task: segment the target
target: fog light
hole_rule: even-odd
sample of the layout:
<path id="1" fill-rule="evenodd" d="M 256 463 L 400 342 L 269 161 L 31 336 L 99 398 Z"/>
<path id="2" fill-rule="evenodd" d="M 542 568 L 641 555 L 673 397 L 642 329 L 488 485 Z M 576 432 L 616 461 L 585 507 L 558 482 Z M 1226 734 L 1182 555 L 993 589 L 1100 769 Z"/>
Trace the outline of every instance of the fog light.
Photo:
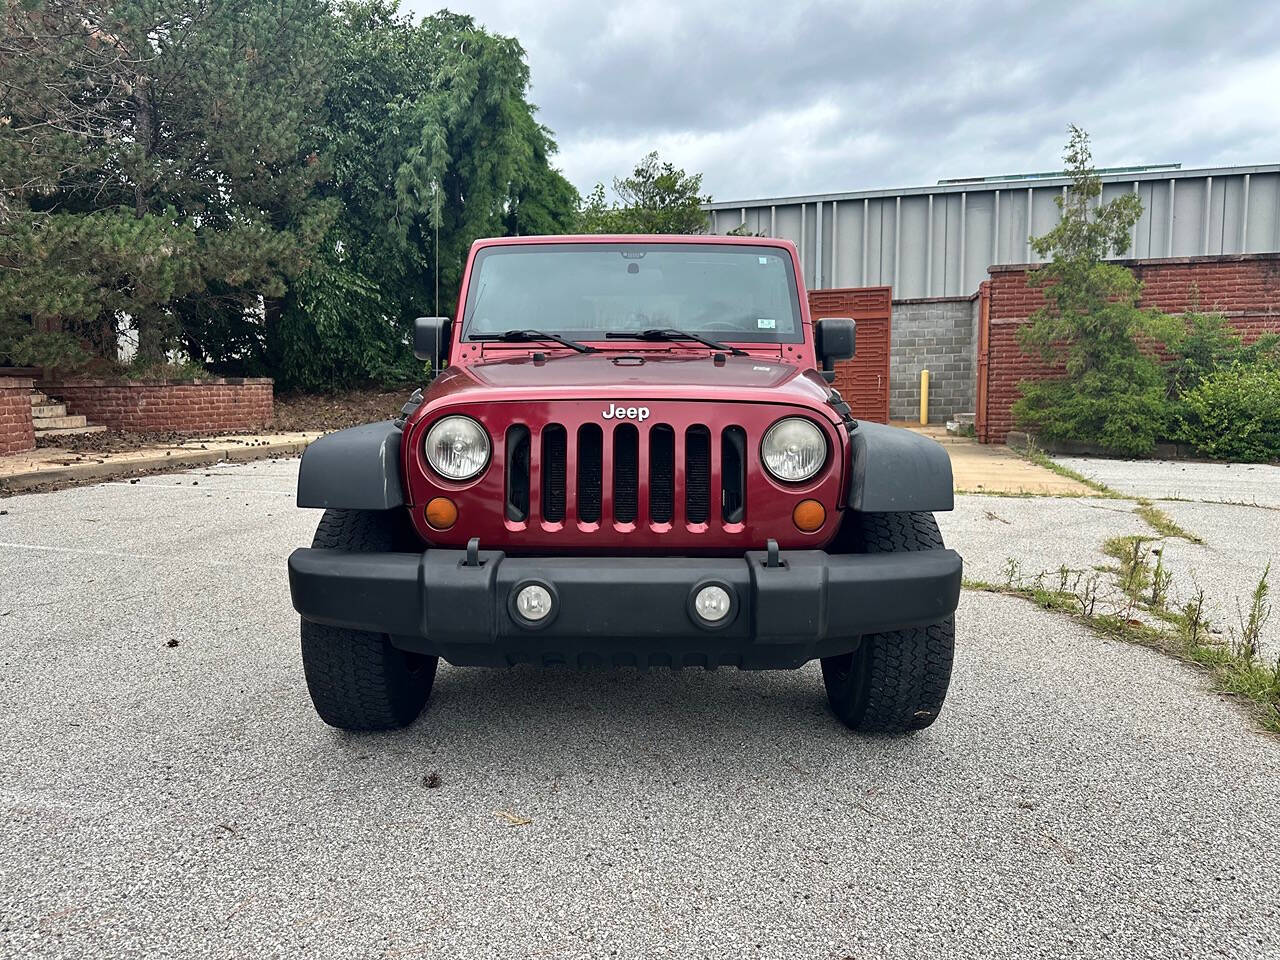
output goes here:
<path id="1" fill-rule="evenodd" d="M 436 497 L 429 501 L 425 508 L 425 517 L 428 524 L 435 530 L 448 530 L 457 522 L 458 510 L 453 501 L 445 497 Z"/>
<path id="2" fill-rule="evenodd" d="M 699 617 L 709 623 L 718 623 L 728 616 L 732 609 L 732 598 L 728 591 L 722 586 L 713 584 L 702 587 L 694 596 L 694 610 Z"/>
<path id="3" fill-rule="evenodd" d="M 553 606 L 553 599 L 551 593 L 545 586 L 538 584 L 529 584 L 520 589 L 517 594 L 515 600 L 516 611 L 522 618 L 535 623 L 542 621 L 551 614 Z"/>
<path id="4" fill-rule="evenodd" d="M 825 521 L 825 508 L 818 500 L 806 499 L 798 503 L 793 510 L 793 521 L 796 527 L 803 532 L 813 532 L 821 528 Z"/>

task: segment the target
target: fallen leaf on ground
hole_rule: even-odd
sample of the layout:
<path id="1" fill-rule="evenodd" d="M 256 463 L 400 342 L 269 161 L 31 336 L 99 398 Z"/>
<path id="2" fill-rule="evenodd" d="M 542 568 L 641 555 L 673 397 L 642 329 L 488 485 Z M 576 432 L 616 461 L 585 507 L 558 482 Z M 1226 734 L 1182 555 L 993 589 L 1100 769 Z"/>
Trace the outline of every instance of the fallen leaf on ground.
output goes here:
<path id="1" fill-rule="evenodd" d="M 520 816 L 507 810 L 498 810 L 494 812 L 495 816 L 505 819 L 510 826 L 524 826 L 532 824 L 532 819 Z"/>

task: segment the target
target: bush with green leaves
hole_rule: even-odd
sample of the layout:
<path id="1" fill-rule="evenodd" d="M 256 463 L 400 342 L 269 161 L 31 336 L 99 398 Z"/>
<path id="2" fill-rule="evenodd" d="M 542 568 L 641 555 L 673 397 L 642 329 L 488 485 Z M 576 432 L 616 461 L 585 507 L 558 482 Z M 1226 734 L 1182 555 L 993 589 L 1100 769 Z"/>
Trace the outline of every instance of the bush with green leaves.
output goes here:
<path id="1" fill-rule="evenodd" d="M 1181 398 L 1180 437 L 1203 454 L 1214 458 L 1243 462 L 1267 462 L 1280 460 L 1280 363 L 1263 359 L 1251 364 L 1236 364 L 1208 375 Z"/>
<path id="2" fill-rule="evenodd" d="M 1183 314 L 1181 328 L 1174 324 L 1167 344 L 1173 356 L 1166 367 L 1169 397 L 1176 398 L 1190 391 L 1211 374 L 1238 364 L 1251 365 L 1277 353 L 1280 335 L 1266 333 L 1247 346 L 1221 313 L 1204 313 L 1197 310 Z"/>

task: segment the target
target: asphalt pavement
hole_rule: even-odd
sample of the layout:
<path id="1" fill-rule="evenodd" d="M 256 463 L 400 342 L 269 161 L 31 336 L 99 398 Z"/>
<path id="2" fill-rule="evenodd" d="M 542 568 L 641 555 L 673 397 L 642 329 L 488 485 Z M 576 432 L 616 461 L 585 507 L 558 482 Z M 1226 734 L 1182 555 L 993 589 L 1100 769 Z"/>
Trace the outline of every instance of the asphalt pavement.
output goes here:
<path id="1" fill-rule="evenodd" d="M 297 460 L 232 465 L 0 500 L 0 875 L 0 955 L 7 957 L 858 957 L 1260 957 L 1280 955 L 1279 746 L 1192 670 L 1151 651 L 1109 641 L 1016 599 L 966 591 L 958 615 L 956 676 L 940 722 L 916 737 L 862 738 L 840 727 L 828 714 L 816 665 L 788 673 L 441 669 L 428 710 L 407 732 L 359 736 L 337 733 L 317 721 L 305 696 L 283 562 L 309 538 L 318 516 L 292 506 Z M 997 564 L 1021 524 L 1041 522 L 1041 538 L 1062 537 L 1052 513 L 1013 518 L 1010 498 L 964 497 L 943 530 L 978 564 Z"/>

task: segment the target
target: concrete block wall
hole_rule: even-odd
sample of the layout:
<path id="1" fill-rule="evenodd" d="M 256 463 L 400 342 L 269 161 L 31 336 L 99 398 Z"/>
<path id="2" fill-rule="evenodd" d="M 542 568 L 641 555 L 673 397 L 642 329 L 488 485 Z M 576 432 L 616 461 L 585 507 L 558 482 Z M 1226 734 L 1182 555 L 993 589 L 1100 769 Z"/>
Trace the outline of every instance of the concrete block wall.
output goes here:
<path id="1" fill-rule="evenodd" d="M 33 383 L 31 379 L 4 377 L 0 379 L 0 455 L 26 452 L 35 448 L 35 441 L 33 425 L 31 395 L 33 391 Z"/>
<path id="2" fill-rule="evenodd" d="M 110 380 L 91 380 L 41 384 L 44 392 L 65 402 L 70 413 L 85 416 L 91 424 L 102 424 L 113 430 L 140 432 L 160 431 L 197 432 L 264 428 L 273 416 L 273 386 L 270 378 L 219 378 L 199 381 L 168 380 L 125 382 Z"/>
<path id="3" fill-rule="evenodd" d="M 890 380 L 890 415 L 893 420 L 918 421 L 920 409 L 920 372 L 927 368 L 930 373 L 929 421 L 940 424 L 962 412 L 973 412 L 975 408 L 975 362 L 977 311 L 977 296 L 894 300 L 891 325 Z"/>

